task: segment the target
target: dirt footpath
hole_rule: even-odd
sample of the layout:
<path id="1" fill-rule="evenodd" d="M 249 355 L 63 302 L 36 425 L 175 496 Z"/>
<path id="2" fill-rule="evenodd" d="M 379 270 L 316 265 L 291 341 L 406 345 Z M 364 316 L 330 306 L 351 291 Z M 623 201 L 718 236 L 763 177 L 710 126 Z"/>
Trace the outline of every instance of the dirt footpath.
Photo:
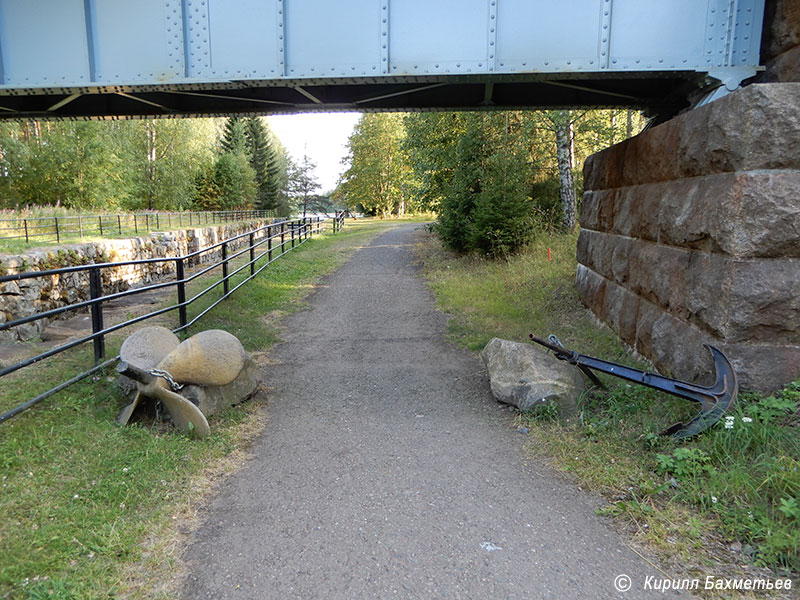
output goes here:
<path id="1" fill-rule="evenodd" d="M 206 522 L 196 531 L 185 555 L 191 573 L 183 590 L 184 598 L 289 599 L 477 598 L 574 598 L 587 599 L 675 597 L 643 589 L 646 576 L 664 577 L 627 547 L 595 511 L 599 502 L 542 465 L 526 463 L 522 449 L 525 437 L 511 426 L 513 414 L 493 401 L 481 359 L 446 342 L 446 316 L 436 310 L 432 296 L 414 265 L 412 247 L 418 225 L 405 224 L 388 231 L 360 250 L 310 297 L 310 309 L 291 315 L 286 322 L 286 342 L 270 352 L 276 363 L 266 368 L 266 384 L 270 387 L 269 424 L 253 450 L 255 457 L 225 483 L 220 493 L 201 510 Z M 633 586 L 626 594 L 615 591 L 615 577 L 629 575 Z"/>

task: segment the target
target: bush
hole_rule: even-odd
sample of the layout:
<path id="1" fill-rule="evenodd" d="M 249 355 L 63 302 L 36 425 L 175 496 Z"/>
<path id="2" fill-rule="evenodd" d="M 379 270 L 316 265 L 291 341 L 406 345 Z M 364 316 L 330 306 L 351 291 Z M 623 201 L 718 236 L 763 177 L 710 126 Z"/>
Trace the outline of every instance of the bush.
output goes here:
<path id="1" fill-rule="evenodd" d="M 526 190 L 527 150 L 519 141 L 520 135 L 510 139 L 507 133 L 510 126 L 507 115 L 469 114 L 464 117 L 466 131 L 460 138 L 456 147 L 456 167 L 440 209 L 437 231 L 443 243 L 450 248 L 459 252 L 480 252 L 494 257 L 510 255 L 531 240 L 533 229 L 533 203 Z"/>

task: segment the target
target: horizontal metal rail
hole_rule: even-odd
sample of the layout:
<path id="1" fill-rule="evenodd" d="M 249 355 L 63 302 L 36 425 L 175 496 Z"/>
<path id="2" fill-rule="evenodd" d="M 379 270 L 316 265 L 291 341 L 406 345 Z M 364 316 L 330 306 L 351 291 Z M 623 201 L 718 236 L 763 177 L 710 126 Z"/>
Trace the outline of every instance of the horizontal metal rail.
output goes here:
<path id="1" fill-rule="evenodd" d="M 177 310 L 179 326 L 172 330 L 177 333 L 190 327 L 271 264 L 322 230 L 325 224 L 319 217 L 280 221 L 259 227 L 182 256 L 109 263 L 101 263 L 5 275 L 0 278 L 0 283 L 81 272 L 89 275 L 91 298 L 0 324 L 0 331 L 9 330 L 17 326 L 55 317 L 70 311 L 90 310 L 92 317 L 92 333 L 70 341 L 13 364 L 0 369 L 0 378 L 90 341 L 94 344 L 95 366 L 83 372 L 0 415 L 0 424 L 32 406 L 112 364 L 119 356 L 106 360 L 104 341 L 106 335 L 154 317 Z M 155 263 L 175 263 L 175 279 L 104 295 L 102 291 L 102 270 L 134 265 L 146 265 Z M 132 295 L 161 289 L 176 287 L 178 302 L 109 326 L 103 326 L 103 306 L 109 302 Z M 221 285 L 223 289 L 222 295 L 192 318 L 188 318 L 186 308 Z M 220 268 L 223 275 L 186 300 L 186 285 Z M 190 275 L 186 275 L 186 266 L 198 263 L 202 254 L 219 255 L 212 258 L 212 262 Z M 343 219 L 338 213 L 332 221 L 331 231 L 335 233 L 341 230 Z M 230 262 L 249 254 L 248 259 L 229 273 Z M 230 289 L 230 280 L 240 275 L 249 267 L 250 273 Z"/>
<path id="2" fill-rule="evenodd" d="M 127 213 L 92 215 L 72 215 L 41 217 L 27 217 L 0 219 L 0 240 L 24 239 L 27 244 L 33 241 L 43 241 L 44 238 L 53 239 L 58 243 L 63 239 L 97 236 L 107 236 L 144 233 L 179 228 L 271 218 L 277 217 L 274 210 L 240 210 L 238 211 L 203 211 Z"/>

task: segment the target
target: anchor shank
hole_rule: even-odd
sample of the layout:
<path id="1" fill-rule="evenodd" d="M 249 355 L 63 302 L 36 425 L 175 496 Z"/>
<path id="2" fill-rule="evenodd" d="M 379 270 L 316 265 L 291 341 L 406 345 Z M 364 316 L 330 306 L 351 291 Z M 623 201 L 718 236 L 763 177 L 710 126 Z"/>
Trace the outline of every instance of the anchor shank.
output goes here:
<path id="1" fill-rule="evenodd" d="M 694 401 L 702 404 L 704 408 L 713 406 L 716 402 L 716 397 L 710 393 L 709 389 L 634 368 L 575 353 L 565 355 L 557 354 L 558 358 L 564 359 L 580 367 L 585 367 L 624 379 L 631 382 L 662 391 L 669 394 Z"/>

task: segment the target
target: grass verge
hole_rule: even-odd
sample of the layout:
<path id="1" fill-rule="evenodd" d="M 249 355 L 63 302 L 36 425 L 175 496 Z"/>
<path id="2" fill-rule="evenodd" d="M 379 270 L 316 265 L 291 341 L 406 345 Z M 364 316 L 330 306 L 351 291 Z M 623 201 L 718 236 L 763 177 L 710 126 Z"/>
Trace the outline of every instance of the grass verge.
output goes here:
<path id="1" fill-rule="evenodd" d="M 545 455 L 556 468 L 573 474 L 580 484 L 602 493 L 609 502 L 603 512 L 617 517 L 629 527 L 634 539 L 657 551 L 675 573 L 713 574 L 766 573 L 797 576 L 800 566 L 800 447 L 798 404 L 800 400 L 800 381 L 789 385 L 780 393 L 770 397 L 742 394 L 726 425 L 724 421 L 702 435 L 679 443 L 656 433 L 694 413 L 689 402 L 607 377 L 609 392 L 591 391 L 582 401 L 580 419 L 556 422 L 551 411 L 520 415 L 519 423 L 530 428 L 529 451 L 539 457 Z M 599 324 L 582 305 L 574 287 L 576 235 L 543 234 L 522 253 L 505 261 L 490 261 L 476 256 L 456 256 L 442 249 L 434 235 L 426 236 L 418 249 L 428 279 L 442 309 L 453 315 L 449 327 L 453 340 L 477 352 L 494 336 L 524 342 L 530 332 L 542 337 L 555 332 L 566 346 L 591 355 L 645 369 L 652 368 L 632 355 L 609 329 Z"/>
<path id="2" fill-rule="evenodd" d="M 199 441 L 168 428 L 135 425 L 122 428 L 113 422 L 124 401 L 115 386 L 112 371 L 76 385 L 0 426 L 0 597 L 19 599 L 153 598 L 170 597 L 169 583 L 174 580 L 179 554 L 177 526 L 214 479 L 218 479 L 237 458 L 264 420 L 263 397 L 211 417 L 212 436 Z M 387 225 L 370 220 L 349 224 L 340 235 L 314 238 L 280 259 L 202 319 L 189 334 L 208 328 L 223 328 L 238 336 L 248 351 L 256 355 L 278 340 L 275 314 L 296 310 L 321 276 L 341 265 L 353 250 L 384 229 Z M 91 349 L 77 350 L 4 378 L 0 410 L 8 409 L 91 365 Z M 108 338 L 108 354 L 116 353 L 124 336 Z M 219 291 L 208 294 L 204 301 L 210 303 Z"/>

